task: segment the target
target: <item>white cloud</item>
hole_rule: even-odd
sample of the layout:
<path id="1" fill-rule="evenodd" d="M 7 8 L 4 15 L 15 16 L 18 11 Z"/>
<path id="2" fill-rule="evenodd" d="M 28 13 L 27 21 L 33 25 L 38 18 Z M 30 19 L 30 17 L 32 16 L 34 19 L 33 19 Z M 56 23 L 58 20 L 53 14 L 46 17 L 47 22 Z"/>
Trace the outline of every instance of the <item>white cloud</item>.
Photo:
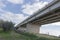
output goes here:
<path id="1" fill-rule="evenodd" d="M 6 0 L 8 1 L 15 4 L 23 4 L 24 0 Z"/>
<path id="2" fill-rule="evenodd" d="M 49 35 L 59 36 L 60 35 L 60 31 L 59 33 L 60 30 L 50 30 L 48 29 L 49 30 L 45 29 L 46 30 L 41 29 L 40 33 L 47 34 L 49 33 Z"/>
<path id="3" fill-rule="evenodd" d="M 53 22 L 55 23 L 45 24 L 44 26 L 55 25 L 59 25 L 60 27 L 60 22 Z"/>
<path id="4" fill-rule="evenodd" d="M 59 36 L 60 34 L 59 30 L 60 31 L 59 27 L 60 29 L 59 25 L 60 27 L 60 22 L 56 22 L 54 23 L 43 25 L 40 27 L 40 33 L 47 34 L 48 34 L 48 31 L 50 35 Z"/>
<path id="5" fill-rule="evenodd" d="M 38 0 L 34 0 L 38 2 L 40 1 Z"/>
<path id="6" fill-rule="evenodd" d="M 1 1 L 3 0 L 0 0 L 0 8 L 6 7 L 6 5 Z"/>
<path id="7" fill-rule="evenodd" d="M 54 22 L 56 23 L 52 23 L 49 25 L 60 25 L 60 22 Z"/>
<path id="8" fill-rule="evenodd" d="M 27 18 L 27 16 L 25 16 L 22 14 L 15 14 L 11 12 L 8 12 L 3 10 L 2 14 L 1 12 L 0 15 L 0 19 L 2 19 L 6 21 L 11 21 L 17 24 L 21 22 Z"/>
<path id="9" fill-rule="evenodd" d="M 47 6 L 48 2 L 37 1 L 35 2 L 31 5 L 32 4 L 26 4 L 21 7 L 23 8 L 22 12 L 27 14 L 30 15 L 37 11 L 37 10 L 43 8 L 46 4 Z"/>

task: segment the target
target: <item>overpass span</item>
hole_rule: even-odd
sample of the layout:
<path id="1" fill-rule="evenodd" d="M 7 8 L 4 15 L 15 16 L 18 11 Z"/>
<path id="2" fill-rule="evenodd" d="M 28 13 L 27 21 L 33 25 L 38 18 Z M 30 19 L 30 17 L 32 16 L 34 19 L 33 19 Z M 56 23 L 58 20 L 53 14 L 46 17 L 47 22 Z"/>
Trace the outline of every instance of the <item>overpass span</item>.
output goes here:
<path id="1" fill-rule="evenodd" d="M 19 27 L 21 28 L 19 29 L 24 29 L 25 27 L 25 31 L 28 32 L 35 33 L 39 33 L 39 27 L 42 25 L 51 23 L 60 21 L 60 0 L 55 0 L 49 4 L 42 9 L 37 12 L 33 15 L 28 18 L 16 26 Z"/>

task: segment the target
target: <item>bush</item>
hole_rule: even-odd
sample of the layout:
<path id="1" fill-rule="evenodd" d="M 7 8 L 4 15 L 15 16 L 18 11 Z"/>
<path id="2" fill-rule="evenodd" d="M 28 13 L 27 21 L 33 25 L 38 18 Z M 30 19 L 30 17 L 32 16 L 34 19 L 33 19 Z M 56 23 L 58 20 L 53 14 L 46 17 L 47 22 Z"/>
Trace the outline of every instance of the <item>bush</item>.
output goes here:
<path id="1" fill-rule="evenodd" d="M 9 31 L 13 29 L 14 25 L 12 22 L 7 21 L 4 21 L 0 22 L 1 29 L 2 27 L 4 32 L 5 32 Z"/>

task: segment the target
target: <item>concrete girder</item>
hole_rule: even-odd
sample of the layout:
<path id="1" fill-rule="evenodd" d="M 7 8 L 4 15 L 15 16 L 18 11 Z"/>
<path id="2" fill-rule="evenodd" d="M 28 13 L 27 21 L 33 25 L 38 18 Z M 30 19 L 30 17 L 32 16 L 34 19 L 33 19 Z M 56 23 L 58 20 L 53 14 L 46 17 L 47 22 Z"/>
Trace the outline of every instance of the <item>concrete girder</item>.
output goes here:
<path id="1" fill-rule="evenodd" d="M 39 23 L 37 24 L 43 25 L 44 23 L 48 24 L 49 23 L 53 23 L 54 21 L 57 22 L 58 22 L 58 21 L 60 18 L 60 12 L 54 15 L 50 15 L 48 19 L 48 17 L 44 17 L 46 18 L 35 22 L 33 23 Z"/>

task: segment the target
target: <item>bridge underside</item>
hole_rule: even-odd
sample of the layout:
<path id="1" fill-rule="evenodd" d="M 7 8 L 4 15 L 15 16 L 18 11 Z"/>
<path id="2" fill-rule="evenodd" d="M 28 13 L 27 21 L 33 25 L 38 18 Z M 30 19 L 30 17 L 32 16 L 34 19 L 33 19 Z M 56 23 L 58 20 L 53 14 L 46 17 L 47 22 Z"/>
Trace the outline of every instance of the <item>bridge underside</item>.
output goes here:
<path id="1" fill-rule="evenodd" d="M 33 17 L 26 21 L 24 21 L 20 24 L 17 26 L 21 28 L 19 30 L 23 29 L 21 30 L 23 31 L 33 33 L 39 33 L 39 32 L 41 25 L 48 24 L 56 22 L 60 22 L 60 2 L 57 3 L 57 4 L 48 8 L 44 11 L 41 13 L 43 14 L 42 16 L 40 12 L 40 14 Z"/>
<path id="2" fill-rule="evenodd" d="M 39 18 L 35 20 L 37 21 L 33 20 L 33 22 L 31 21 L 32 24 L 40 24 L 41 25 L 48 24 L 56 22 L 60 22 L 60 7 L 59 10 L 53 11 L 52 13 L 52 11 L 48 13 L 49 14 L 42 16 L 44 17 L 39 17 Z"/>
<path id="3" fill-rule="evenodd" d="M 25 24 L 20 26 L 20 31 L 22 28 L 23 31 L 33 33 L 39 33 L 41 25 L 48 24 L 56 22 L 60 22 L 60 8 L 59 10 L 52 12 L 49 13 L 51 14 L 46 15 L 43 17 L 39 18 L 39 20 L 28 22 L 30 23 Z"/>
<path id="4" fill-rule="evenodd" d="M 29 28 L 26 28 L 30 31 L 27 32 L 38 33 L 39 33 L 41 25 L 48 24 L 56 22 L 60 22 L 60 9 L 55 12 L 51 12 L 50 14 L 46 15 L 40 19 L 39 17 L 39 20 L 33 21 L 32 21 L 30 25 L 26 26 Z"/>

